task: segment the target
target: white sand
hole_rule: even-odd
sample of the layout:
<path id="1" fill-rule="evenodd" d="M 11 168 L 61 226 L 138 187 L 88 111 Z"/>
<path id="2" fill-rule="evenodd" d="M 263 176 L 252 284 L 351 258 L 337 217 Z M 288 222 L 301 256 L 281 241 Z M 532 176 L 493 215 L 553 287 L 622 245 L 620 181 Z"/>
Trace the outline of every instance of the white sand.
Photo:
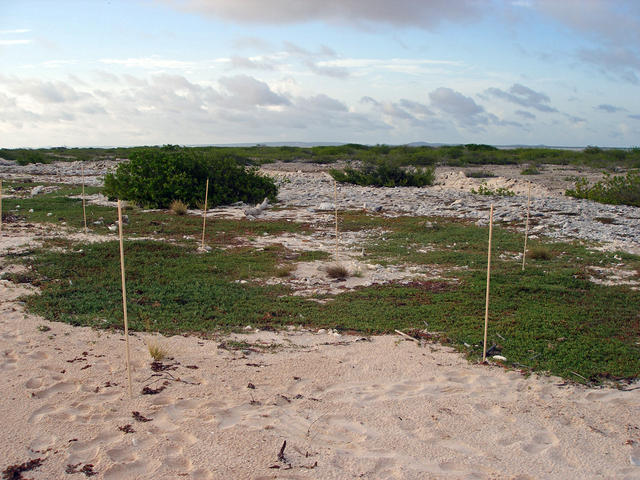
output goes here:
<path id="1" fill-rule="evenodd" d="M 315 478 L 319 479 L 530 478 L 640 478 L 640 466 L 632 465 L 632 457 L 640 461 L 640 389 L 624 391 L 566 386 L 557 378 L 524 377 L 501 368 L 470 364 L 446 347 L 419 344 L 390 336 L 375 337 L 369 342 L 353 337 L 295 331 L 234 336 L 244 341 L 283 345 L 274 353 L 230 351 L 216 347 L 222 341 L 177 336 L 158 340 L 179 363 L 176 369 L 154 378 L 145 341 L 152 335 L 131 336 L 134 397 L 128 399 L 123 335 L 49 322 L 26 314 L 15 298 L 27 290 L 4 281 L 0 287 L 0 375 L 2 432 L 0 436 L 1 468 L 35 458 L 46 459 L 40 468 L 24 475 L 34 479 L 73 478 L 63 474 L 68 464 L 92 464 L 100 479 L 219 479 Z M 143 386 L 159 387 L 168 378 L 167 389 L 156 395 L 140 395 Z M 153 421 L 142 423 L 132 419 L 133 410 Z M 285 462 L 277 461 L 277 454 L 286 439 Z M 128 424 L 136 431 L 128 434 L 118 429 Z"/>

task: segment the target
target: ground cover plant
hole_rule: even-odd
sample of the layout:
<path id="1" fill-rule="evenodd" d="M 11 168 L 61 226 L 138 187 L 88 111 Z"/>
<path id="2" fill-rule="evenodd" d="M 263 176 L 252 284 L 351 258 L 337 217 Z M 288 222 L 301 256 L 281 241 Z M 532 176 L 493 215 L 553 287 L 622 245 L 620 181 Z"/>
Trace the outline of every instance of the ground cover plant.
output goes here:
<path id="1" fill-rule="evenodd" d="M 480 195 L 493 196 L 515 196 L 515 192 L 505 187 L 499 187 L 494 190 L 487 186 L 487 185 L 483 183 L 479 185 L 477 190 L 474 188 L 471 189 L 471 193 Z"/>
<path id="2" fill-rule="evenodd" d="M 176 216 L 164 211 L 145 212 L 134 208 L 127 210 L 131 221 L 125 230 L 127 237 L 150 235 L 159 241 L 125 241 L 130 328 L 139 331 L 156 331 L 167 334 L 192 332 L 205 336 L 227 329 L 239 329 L 248 324 L 261 328 L 300 324 L 368 334 L 420 329 L 442 332 L 440 339 L 478 360 L 482 351 L 487 229 L 459 220 L 418 217 L 391 218 L 348 211 L 341 216 L 342 231 L 376 229 L 385 231 L 362 244 L 367 261 L 380 264 L 438 266 L 446 275 L 442 280 L 416 281 L 406 284 L 375 285 L 339 294 L 322 304 L 293 295 L 290 287 L 266 284 L 265 279 L 284 276 L 296 262 L 329 257 L 327 252 L 294 253 L 277 244 L 260 250 L 246 246 L 245 238 L 288 231 L 304 234 L 323 225 L 312 226 L 283 221 L 212 220 L 205 242 L 214 249 L 205 255 L 196 251 L 202 219 L 193 215 Z M 589 282 L 589 265 L 612 267 L 623 261 L 629 269 L 640 271 L 640 258 L 632 255 L 594 252 L 579 244 L 530 239 L 530 249 L 542 248 L 552 254 L 530 259 L 525 273 L 517 256 L 522 246 L 522 233 L 496 226 L 494 230 L 494 255 L 489 340 L 507 359 L 506 365 L 527 371 L 547 371 L 575 381 L 636 378 L 640 375 L 640 323 L 637 311 L 640 293 L 625 286 L 605 286 Z M 49 319 L 102 328 L 122 329 L 118 241 L 93 244 L 79 244 L 57 239 L 55 252 L 46 248 L 10 259 L 28 264 L 28 276 L 20 279 L 9 273 L 5 278 L 38 284 L 42 294 L 25 297 L 29 310 Z M 81 230 L 81 211 L 78 204 L 55 199 L 76 189 L 63 190 L 29 199 L 6 199 L 11 202 L 33 201 L 35 206 L 60 204 L 55 215 L 69 215 L 72 208 L 80 212 L 68 226 Z M 31 221 L 53 221 L 45 215 Z"/>

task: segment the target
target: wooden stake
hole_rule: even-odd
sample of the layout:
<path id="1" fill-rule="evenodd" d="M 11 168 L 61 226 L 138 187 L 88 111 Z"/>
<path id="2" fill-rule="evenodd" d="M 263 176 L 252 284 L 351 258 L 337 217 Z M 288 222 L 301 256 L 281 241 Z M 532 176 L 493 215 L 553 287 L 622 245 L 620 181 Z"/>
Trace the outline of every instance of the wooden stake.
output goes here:
<path id="1" fill-rule="evenodd" d="M 483 364 L 486 360 L 487 342 L 488 320 L 489 302 L 490 280 L 491 253 L 492 241 L 492 234 L 493 212 L 493 204 L 491 204 L 490 212 L 489 233 L 488 252 L 487 275 L 486 297 L 485 312 L 484 334 L 483 349 Z"/>
<path id="2" fill-rule="evenodd" d="M 336 241 L 335 248 L 335 260 L 338 261 L 338 250 L 339 246 L 338 227 L 338 217 L 337 194 L 337 182 L 334 178 L 334 196 L 335 218 L 335 243 Z"/>
<path id="3" fill-rule="evenodd" d="M 119 198 L 117 203 L 118 209 L 119 240 L 120 246 L 121 279 L 122 287 L 122 296 L 124 320 L 124 329 L 126 349 L 126 363 L 128 380 L 129 396 L 132 399 L 132 387 L 130 363 L 130 354 L 128 332 L 127 302 L 126 297 L 125 274 L 124 260 L 122 216 L 121 202 L 120 202 Z"/>
<path id="4" fill-rule="evenodd" d="M 87 228 L 86 210 L 85 203 L 85 185 L 84 168 L 84 164 L 81 164 L 82 180 L 82 205 L 83 209 L 84 229 L 86 235 L 88 233 Z"/>
<path id="5" fill-rule="evenodd" d="M 208 191 L 209 179 L 207 178 L 206 182 L 205 195 L 205 199 L 203 217 L 203 227 L 202 236 L 201 249 L 204 250 L 205 235 L 206 225 L 207 203 L 208 203 Z"/>
<path id="6" fill-rule="evenodd" d="M 2 180 L 0 180 L 0 232 L 2 232 L 2 225 L 3 227 L 2 218 Z"/>
<path id="7" fill-rule="evenodd" d="M 522 270 L 523 272 L 525 269 L 526 255 L 527 241 L 529 224 L 530 212 L 531 185 L 529 181 L 528 196 L 527 210 L 525 230 L 523 255 Z"/>

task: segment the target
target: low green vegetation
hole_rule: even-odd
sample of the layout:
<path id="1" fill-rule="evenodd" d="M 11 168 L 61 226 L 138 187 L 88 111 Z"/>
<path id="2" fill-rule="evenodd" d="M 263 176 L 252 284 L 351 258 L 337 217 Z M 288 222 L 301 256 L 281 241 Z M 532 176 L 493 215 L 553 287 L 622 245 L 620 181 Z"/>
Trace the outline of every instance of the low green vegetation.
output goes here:
<path id="1" fill-rule="evenodd" d="M 243 159 L 234 155 L 216 151 L 203 151 L 172 146 L 166 146 L 160 149 L 142 148 L 131 152 L 130 161 L 119 164 L 115 173 L 106 175 L 104 191 L 109 197 L 129 200 L 139 205 L 154 208 L 167 208 L 174 201 L 179 200 L 191 207 L 204 200 L 207 177 L 209 180 L 209 205 L 213 207 L 238 202 L 255 203 L 267 198 L 275 200 L 277 193 L 277 188 L 272 180 L 259 174 L 256 169 L 247 169 L 242 165 Z"/>
<path id="2" fill-rule="evenodd" d="M 436 146 L 422 145 L 362 145 L 353 144 L 307 147 L 257 145 L 244 147 L 188 147 L 188 150 L 200 154 L 226 155 L 242 158 L 254 165 L 279 161 L 285 162 L 304 161 L 319 163 L 333 163 L 339 161 L 357 161 L 367 163 L 385 162 L 405 166 L 428 166 L 443 165 L 454 166 L 543 164 L 570 165 L 580 165 L 611 170 L 617 167 L 630 168 L 640 168 L 640 148 L 622 149 L 607 149 L 591 146 L 581 151 L 575 150 L 544 148 L 511 148 L 499 149 L 490 145 L 476 144 Z M 53 161 L 101 160 L 111 160 L 129 158 L 140 147 L 126 148 L 73 148 L 57 147 L 46 149 L 0 149 L 0 158 L 15 160 L 21 163 L 49 163 Z M 165 147 L 151 146 L 146 150 L 161 150 Z"/>
<path id="3" fill-rule="evenodd" d="M 332 169 L 328 172 L 336 181 L 355 184 L 363 186 L 388 187 L 406 187 L 410 186 L 417 187 L 432 185 L 435 178 L 434 169 L 429 167 L 410 170 L 402 168 L 401 166 L 392 164 L 388 162 L 381 162 L 376 164 L 366 164 L 357 169 L 346 167 L 344 170 Z"/>
<path id="4" fill-rule="evenodd" d="M 194 333 L 207 337 L 222 330 L 239 329 L 248 324 L 260 328 L 302 325 L 371 334 L 422 329 L 441 332 L 439 340 L 466 353 L 473 362 L 481 357 L 486 276 L 487 230 L 469 222 L 441 218 L 407 217 L 390 218 L 358 212 L 342 212 L 341 231 L 372 231 L 362 246 L 367 263 L 400 267 L 416 265 L 442 272 L 441 280 L 417 280 L 407 284 L 372 285 L 330 297 L 301 298 L 288 285 L 268 285 L 267 278 L 286 278 L 298 262 L 330 258 L 329 252 L 293 252 L 278 244 L 259 249 L 248 246 L 247 239 L 286 232 L 305 234 L 324 225 L 308 225 L 285 221 L 215 219 L 208 223 L 206 244 L 214 248 L 208 253 L 197 252 L 202 219 L 191 215 L 175 216 L 166 211 L 146 211 L 129 207 L 125 246 L 130 328 L 135 331 L 157 331 L 165 334 Z M 494 227 L 489 340 L 507 359 L 506 366 L 528 372 L 550 372 L 578 382 L 632 379 L 640 377 L 640 325 L 637 308 L 640 292 L 627 286 L 607 286 L 591 283 L 589 266 L 624 268 L 640 272 L 640 257 L 628 254 L 593 251 L 580 244 L 530 239 L 527 267 L 523 273 L 518 255 L 523 245 L 522 232 Z M 58 238 L 41 248 L 4 259 L 27 265 L 26 273 L 5 274 L 4 278 L 38 285 L 42 294 L 24 297 L 28 309 L 48 319 L 101 328 L 121 329 L 122 321 L 118 243 L 114 233 L 112 242 L 86 244 Z M 2 201 L 8 209 L 34 208 L 27 221 L 54 222 L 63 217 L 70 229 L 82 230 L 80 201 L 65 198 L 78 190 L 66 187 L 49 194 Z M 115 221 L 115 208 L 97 207 L 92 215 Z M 151 236 L 159 241 L 134 241 L 136 236 Z M 36 212 L 49 210 L 53 215 L 35 216 Z"/>
<path id="5" fill-rule="evenodd" d="M 606 204 L 621 205 L 627 205 L 640 207 L 640 172 L 636 170 L 627 172 L 627 175 L 619 175 L 613 176 L 606 174 L 605 180 L 597 182 L 591 186 L 585 178 L 577 180 L 574 188 L 566 191 L 565 194 L 576 198 L 587 199 Z"/>
<path id="6" fill-rule="evenodd" d="M 531 165 L 523 169 L 520 173 L 523 175 L 538 175 L 542 173 L 539 168 L 535 165 Z"/>
<path id="7" fill-rule="evenodd" d="M 493 196 L 515 196 L 515 192 L 504 187 L 499 187 L 493 190 L 484 183 L 483 183 L 478 186 L 478 189 L 471 188 L 471 193 L 480 195 Z"/>
<path id="8" fill-rule="evenodd" d="M 489 171 L 485 170 L 476 170 L 472 171 L 469 171 L 464 174 L 469 178 L 492 178 L 497 176 L 493 173 Z"/>

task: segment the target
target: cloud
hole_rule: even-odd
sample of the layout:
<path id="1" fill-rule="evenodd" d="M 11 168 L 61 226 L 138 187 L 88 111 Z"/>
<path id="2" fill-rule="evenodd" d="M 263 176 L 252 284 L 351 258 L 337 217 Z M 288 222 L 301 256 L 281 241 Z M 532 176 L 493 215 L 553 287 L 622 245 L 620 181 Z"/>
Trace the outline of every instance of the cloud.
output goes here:
<path id="1" fill-rule="evenodd" d="M 614 105 L 605 104 L 601 104 L 596 107 L 593 109 L 603 111 L 609 113 L 614 113 L 622 111 L 627 111 L 625 108 L 613 106 Z"/>
<path id="2" fill-rule="evenodd" d="M 560 21 L 575 31 L 591 40 L 591 44 L 598 44 L 598 49 L 591 46 L 579 48 L 576 53 L 579 59 L 598 68 L 602 73 L 612 74 L 629 83 L 638 84 L 640 75 L 640 3 L 636 0 L 562 0 L 538 0 L 534 5 L 539 11 Z"/>
<path id="3" fill-rule="evenodd" d="M 607 74 L 613 73 L 623 80 L 636 85 L 640 83 L 640 54 L 626 47 L 611 47 L 609 48 L 600 48 L 596 49 L 590 48 L 584 48 L 578 51 L 579 58 L 585 62 L 595 65 L 602 73 Z"/>
<path id="4" fill-rule="evenodd" d="M 431 106 L 449 115 L 459 124 L 472 127 L 481 125 L 485 125 L 489 123 L 489 119 L 484 108 L 476 103 L 473 99 L 449 88 L 441 87 L 429 93 Z"/>
<path id="5" fill-rule="evenodd" d="M 6 35 L 17 34 L 28 33 L 32 31 L 29 29 L 14 29 L 12 30 L 0 30 L 0 35 Z"/>
<path id="6" fill-rule="evenodd" d="M 536 118 L 537 117 L 533 114 L 529 112 L 521 110 L 516 110 L 515 113 L 517 115 L 528 120 L 535 120 Z"/>
<path id="7" fill-rule="evenodd" d="M 28 39 L 0 39 L 0 46 L 22 45 L 24 45 L 32 43 L 32 40 Z"/>
<path id="8" fill-rule="evenodd" d="M 105 58 L 98 61 L 101 63 L 111 65 L 119 65 L 127 67 L 134 67 L 146 69 L 181 69 L 192 68 L 196 65 L 192 62 L 170 59 L 164 59 L 156 55 L 149 57 L 130 58 L 124 59 Z"/>
<path id="9" fill-rule="evenodd" d="M 249 76 L 243 75 L 239 75 L 232 77 L 224 77 L 220 78 L 219 82 L 231 95 L 229 102 L 229 106 L 268 106 L 289 105 L 290 101 L 285 97 L 274 92 L 270 88 L 267 84 Z"/>
<path id="10" fill-rule="evenodd" d="M 310 70 L 314 73 L 318 75 L 327 76 L 337 78 L 345 78 L 349 76 L 349 73 L 347 69 L 339 67 L 321 66 L 313 62 L 309 61 L 306 64 Z"/>
<path id="11" fill-rule="evenodd" d="M 271 49 L 271 44 L 267 41 L 263 39 L 257 37 L 247 36 L 242 36 L 235 39 L 233 43 L 234 48 L 241 49 L 254 49 L 266 51 Z"/>
<path id="12" fill-rule="evenodd" d="M 237 56 L 233 56 L 230 60 L 231 65 L 235 68 L 242 69 L 267 70 L 275 70 L 276 68 L 275 64 L 271 62 L 266 61 L 256 58 L 255 59 L 244 57 Z"/>
<path id="13" fill-rule="evenodd" d="M 400 106 L 414 113 L 418 114 L 429 115 L 435 114 L 424 104 L 406 99 L 402 99 L 398 102 Z"/>
<path id="14" fill-rule="evenodd" d="M 485 91 L 485 93 L 512 103 L 529 108 L 533 108 L 542 112 L 547 112 L 549 113 L 558 112 L 558 110 L 548 105 L 550 99 L 545 93 L 537 92 L 521 84 L 514 84 L 507 92 L 498 88 L 490 88 Z"/>
<path id="15" fill-rule="evenodd" d="M 44 104 L 57 103 L 73 103 L 84 98 L 88 94 L 80 93 L 66 83 L 61 81 L 41 81 L 33 79 L 27 80 L 20 80 L 13 78 L 4 80 L 11 91 L 20 95 L 25 95 L 30 97 L 36 101 Z"/>
<path id="16" fill-rule="evenodd" d="M 284 42 L 285 52 L 289 55 L 301 59 L 303 64 L 311 71 L 317 75 L 326 76 L 337 78 L 345 78 L 349 76 L 348 70 L 341 66 L 328 65 L 323 62 L 319 62 L 320 59 L 327 58 L 332 58 L 336 56 L 336 52 L 332 49 L 322 44 L 317 52 L 310 51 L 291 42 Z"/>
<path id="17" fill-rule="evenodd" d="M 271 0 L 267 2 L 263 0 L 163 0 L 168 4 L 184 10 L 201 13 L 240 23 L 280 24 L 302 23 L 319 21 L 334 24 L 353 24 L 365 26 L 372 24 L 379 24 L 395 26 L 408 26 L 429 29 L 444 21 L 456 22 L 477 20 L 488 11 L 485 4 L 476 0 L 432 0 L 428 1 L 398 0 L 391 2 L 387 0 L 309 0 L 292 2 L 288 0 Z"/>
<path id="18" fill-rule="evenodd" d="M 346 112 L 348 110 L 347 106 L 343 103 L 324 94 L 319 94 L 303 100 L 303 102 L 308 108 L 325 110 Z"/>
<path id="19" fill-rule="evenodd" d="M 640 114 L 631 114 L 627 116 L 630 118 L 636 120 L 640 120 Z"/>

